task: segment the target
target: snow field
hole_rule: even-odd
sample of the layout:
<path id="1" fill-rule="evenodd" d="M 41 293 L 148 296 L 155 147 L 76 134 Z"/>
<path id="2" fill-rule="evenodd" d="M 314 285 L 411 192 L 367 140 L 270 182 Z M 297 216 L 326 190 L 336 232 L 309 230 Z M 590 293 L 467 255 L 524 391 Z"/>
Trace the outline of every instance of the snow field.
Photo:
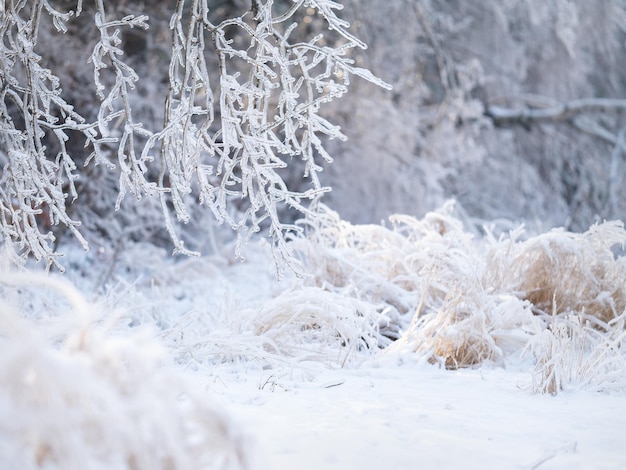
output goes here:
<path id="1" fill-rule="evenodd" d="M 482 237 L 468 233 L 447 207 L 420 220 L 398 215 L 392 227 L 348 225 L 330 211 L 322 225 L 307 228 L 307 238 L 292 242 L 311 275 L 303 280 L 288 274 L 277 283 L 268 244 L 250 244 L 245 263 L 218 257 L 174 260 L 152 245 L 137 244 L 113 262 L 95 258 L 77 265 L 86 268 L 61 278 L 32 271 L 16 272 L 7 267 L 1 276 L 0 445 L 0 469 L 264 469 L 427 468 L 616 469 L 626 467 L 626 452 L 620 442 L 625 430 L 624 263 L 609 251 L 626 238 L 622 225 L 607 222 L 579 235 L 560 231 L 524 238 L 520 232 Z"/>
<path id="2" fill-rule="evenodd" d="M 242 426 L 255 432 L 257 447 L 262 450 L 269 469 L 345 469 L 349 468 L 444 469 L 621 469 L 626 465 L 626 452 L 621 444 L 626 425 L 623 419 L 626 403 L 621 395 L 601 395 L 578 390 L 568 391 L 558 396 L 531 394 L 528 385 L 528 372 L 514 368 L 447 371 L 429 366 L 387 365 L 356 370 L 327 371 L 315 376 L 311 383 L 269 372 L 245 373 L 236 380 L 220 374 L 210 388 Z"/>

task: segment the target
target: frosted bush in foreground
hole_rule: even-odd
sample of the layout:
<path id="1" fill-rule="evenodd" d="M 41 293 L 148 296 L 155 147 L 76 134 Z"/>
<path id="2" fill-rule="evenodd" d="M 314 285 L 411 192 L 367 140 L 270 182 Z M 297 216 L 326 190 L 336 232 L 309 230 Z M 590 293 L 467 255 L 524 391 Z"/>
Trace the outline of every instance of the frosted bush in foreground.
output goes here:
<path id="1" fill-rule="evenodd" d="M 252 467 L 245 440 L 225 415 L 210 404 L 206 396 L 193 388 L 181 371 L 166 365 L 167 359 L 159 345 L 147 335 L 111 332 L 103 323 L 114 321 L 110 315 L 98 322 L 80 294 L 67 284 L 48 278 L 11 273 L 1 275 L 3 295 L 19 288 L 21 299 L 44 298 L 49 304 L 48 316 L 33 319 L 26 307 L 20 312 L 6 303 L 0 305 L 0 415 L 0 460 L 5 468 L 76 470 L 99 469 L 131 469 L 135 470 L 242 469 Z"/>

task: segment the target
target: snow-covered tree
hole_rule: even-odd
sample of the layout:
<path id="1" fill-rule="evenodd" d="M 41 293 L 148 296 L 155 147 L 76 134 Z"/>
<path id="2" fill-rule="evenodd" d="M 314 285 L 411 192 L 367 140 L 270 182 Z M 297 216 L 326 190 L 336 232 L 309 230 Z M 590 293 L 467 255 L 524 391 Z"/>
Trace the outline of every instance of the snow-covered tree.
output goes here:
<path id="1" fill-rule="evenodd" d="M 45 260 L 50 265 L 56 265 L 55 227 L 68 228 L 86 249 L 87 241 L 79 229 L 81 221 L 70 212 L 74 201 L 97 191 L 94 186 L 112 181 L 103 177 L 91 179 L 95 167 L 106 167 L 117 176 L 115 205 L 119 210 L 126 195 L 159 199 L 166 228 L 177 252 L 190 253 L 172 220 L 188 224 L 196 204 L 208 207 L 218 222 L 230 225 L 242 241 L 258 230 L 268 230 L 279 261 L 291 258 L 285 241 L 288 234 L 299 229 L 279 215 L 281 208 L 291 208 L 306 216 L 309 204 L 329 189 L 319 181 L 320 161 L 332 161 L 324 146 L 324 139 L 344 138 L 338 127 L 320 115 L 323 105 L 345 94 L 354 75 L 384 87 L 390 87 L 350 59 L 352 49 L 366 49 L 366 45 L 349 31 L 349 23 L 337 16 L 343 5 L 330 0 L 253 0 L 245 5 L 235 2 L 226 9 L 217 2 L 206 0 L 180 1 L 153 9 L 169 16 L 167 28 L 157 25 L 151 37 L 151 18 L 126 3 L 115 8 L 100 0 L 91 5 L 66 1 L 29 0 L 5 2 L 0 20 L 0 160 L 3 168 L 0 178 L 0 232 L 6 242 L 16 242 L 16 254 Z M 90 43 L 89 63 L 79 64 L 64 51 L 62 60 L 42 53 L 80 20 L 81 32 L 73 35 Z M 159 82 L 143 86 L 132 57 L 149 44 L 161 43 L 166 33 L 168 47 L 161 49 L 167 62 L 156 56 Z M 295 187 L 283 176 L 294 161 L 301 161 L 306 185 Z M 160 121 L 145 114 L 138 104 L 147 100 L 161 107 Z M 76 78 L 69 86 L 80 86 L 68 93 L 60 76 Z M 85 84 L 82 69 L 91 66 L 91 81 Z M 92 92 L 100 99 L 98 105 L 89 110 Z M 308 27 L 313 21 L 325 24 L 323 29 Z M 138 90 L 150 96 L 137 97 Z"/>

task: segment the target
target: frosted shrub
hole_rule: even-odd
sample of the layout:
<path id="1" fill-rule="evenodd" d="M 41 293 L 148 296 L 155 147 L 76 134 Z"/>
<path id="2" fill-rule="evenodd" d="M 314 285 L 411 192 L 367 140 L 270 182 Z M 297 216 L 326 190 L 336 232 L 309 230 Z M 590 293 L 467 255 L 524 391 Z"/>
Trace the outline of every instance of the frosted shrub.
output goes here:
<path id="1" fill-rule="evenodd" d="M 420 262 L 418 274 L 421 280 L 420 299 L 414 311 L 410 324 L 401 337 L 389 350 L 414 351 L 432 362 L 439 363 L 451 369 L 476 365 L 486 362 L 500 363 L 509 354 L 523 347 L 532 334 L 538 330 L 538 322 L 533 318 L 529 304 L 485 281 L 489 266 L 484 254 L 482 242 L 466 232 L 461 222 L 444 213 L 427 215 L 424 221 L 419 222 L 406 216 L 402 217 L 413 230 L 409 237 L 417 246 Z M 430 227 L 427 232 L 422 227 Z"/>
<path id="2" fill-rule="evenodd" d="M 167 359 L 158 345 L 147 335 L 114 334 L 101 325 L 90 323 L 93 314 L 78 293 L 68 286 L 46 278 L 4 275 L 2 287 L 5 294 L 15 285 L 36 297 L 48 289 L 48 301 L 57 300 L 50 306 L 50 318 L 31 319 L 27 309 L 19 313 L 4 302 L 0 307 L 0 341 L 3 353 L 0 359 L 0 456 L 3 468 L 76 470 L 91 469 L 165 470 L 184 469 L 237 469 L 250 468 L 249 451 L 244 440 L 226 416 L 208 402 L 206 395 L 196 392 L 181 372 L 166 365 Z"/>
<path id="3" fill-rule="evenodd" d="M 611 249 L 626 243 L 626 233 L 621 222 L 614 221 L 596 225 L 583 233 L 572 233 L 557 229 L 519 242 L 515 233 L 508 239 L 493 243 L 488 256 L 490 267 L 487 278 L 502 291 L 509 291 L 528 301 L 534 313 L 542 320 L 545 329 L 531 340 L 527 348 L 535 356 L 536 366 L 533 375 L 533 391 L 557 394 L 567 385 L 575 385 L 598 391 L 623 389 L 625 384 L 626 364 L 622 345 L 625 337 L 624 320 L 626 309 L 626 267 L 623 257 L 617 257 Z"/>
<path id="4" fill-rule="evenodd" d="M 146 196 L 159 197 L 166 227 L 178 252 L 195 253 L 186 248 L 171 216 L 183 224 L 191 221 L 193 205 L 205 205 L 220 223 L 227 223 L 243 239 L 264 228 L 273 240 L 278 261 L 293 260 L 285 242 L 285 235 L 299 228 L 282 220 L 278 211 L 288 208 L 310 216 L 308 205 L 327 190 L 318 179 L 321 161 L 331 162 L 322 140 L 345 137 L 337 127 L 319 115 L 323 105 L 345 94 L 354 75 L 384 87 L 390 87 L 363 68 L 356 67 L 348 52 L 367 46 L 349 31 L 349 23 L 336 16 L 342 5 L 330 0 L 297 0 L 287 4 L 270 0 L 253 0 L 247 12 L 213 23 L 209 0 L 178 1 L 169 23 L 171 37 L 167 91 L 150 99 L 163 101 L 163 119 L 154 130 L 136 114 L 134 90 L 142 79 L 125 58 L 123 35 L 132 29 L 134 35 L 150 34 L 150 20 L 145 14 L 120 14 L 100 0 L 95 2 L 92 26 L 98 36 L 90 58 L 95 91 L 101 102 L 95 120 L 89 121 L 72 103 L 65 101 L 61 83 L 36 52 L 43 27 L 65 33 L 71 20 L 83 13 L 81 0 L 64 12 L 41 0 L 8 3 L 0 18 L 0 69 L 1 85 L 0 116 L 0 162 L 6 170 L 0 179 L 0 232 L 5 240 L 18 242 L 18 253 L 56 264 L 53 227 L 67 226 L 86 248 L 86 241 L 78 230 L 80 222 L 69 217 L 67 205 L 81 196 L 74 181 L 89 174 L 78 167 L 68 144 L 77 140 L 91 151 L 86 164 L 99 164 L 117 172 L 118 209 L 128 192 L 138 199 Z M 284 178 L 285 170 L 295 158 L 301 161 L 305 183 L 296 190 Z M 311 34 L 300 20 L 305 10 L 328 28 L 324 34 Z"/>
<path id="5" fill-rule="evenodd" d="M 534 320 L 527 304 L 514 297 L 508 296 L 498 296 L 480 290 L 473 293 L 459 291 L 458 296 L 440 298 L 440 306 L 430 314 L 415 316 L 410 327 L 399 341 L 391 347 L 389 351 L 414 351 L 432 363 L 438 363 L 449 369 L 481 365 L 486 362 L 502 364 L 506 356 L 520 351 L 533 334 L 539 331 L 538 325 Z"/>
<path id="6" fill-rule="evenodd" d="M 587 232 L 579 234 L 558 230 L 524 239 L 522 227 L 496 239 L 489 230 L 484 238 L 472 236 L 452 214 L 453 206 L 450 202 L 440 210 L 427 214 L 422 220 L 401 214 L 390 217 L 391 227 L 350 224 L 328 209 L 309 227 L 307 239 L 299 239 L 296 243 L 312 276 L 308 281 L 323 290 L 350 296 L 356 301 L 366 301 L 386 313 L 378 344 L 388 353 L 416 353 L 423 359 L 452 369 L 490 363 L 504 363 L 509 356 L 532 350 L 536 361 L 535 390 L 555 393 L 566 383 L 577 382 L 588 389 L 619 389 L 626 374 L 621 346 L 624 336 L 624 309 L 626 269 L 623 258 L 615 256 L 611 250 L 626 240 L 626 233 L 620 223 L 609 222 L 591 227 Z M 573 318 L 582 320 L 577 330 Z"/>
<path id="7" fill-rule="evenodd" d="M 517 346 L 517 352 L 535 335 L 542 331 L 548 322 L 532 314 L 544 314 L 551 309 L 556 314 L 576 312 L 592 319 L 587 328 L 598 328 L 597 335 L 612 335 L 617 324 L 613 322 L 624 310 L 624 280 L 626 273 L 623 262 L 615 258 L 611 250 L 613 246 L 624 242 L 626 233 L 620 223 L 609 222 L 593 227 L 583 234 L 555 231 L 519 242 L 520 233 L 512 233 L 510 238 L 490 241 L 487 245 L 477 242 L 457 248 L 444 244 L 433 258 L 423 296 L 412 323 L 401 342 L 412 341 L 416 351 L 429 351 L 449 368 L 478 364 L 485 360 L 498 361 L 504 357 L 501 345 Z"/>
<path id="8" fill-rule="evenodd" d="M 507 259 L 493 260 L 494 264 L 501 263 L 499 267 L 493 266 L 497 275 L 491 280 L 500 284 L 500 288 L 516 292 L 531 302 L 536 313 L 546 314 L 575 312 L 590 315 L 605 323 L 619 316 L 626 307 L 626 287 L 624 283 L 626 268 L 622 259 L 616 259 L 611 248 L 626 244 L 626 233 L 621 222 L 606 222 L 592 227 L 584 233 L 574 233 L 561 230 L 556 230 L 498 249 L 506 249 Z"/>
<path id="9" fill-rule="evenodd" d="M 298 247 L 306 262 L 307 270 L 311 275 L 310 282 L 323 289 L 334 292 L 343 292 L 361 300 L 365 300 L 388 312 L 390 323 L 380 332 L 391 339 L 396 339 L 403 317 L 412 311 L 419 299 L 422 283 L 420 270 L 428 259 L 427 254 L 421 251 L 420 240 L 426 244 L 430 233 L 445 228 L 447 222 L 458 223 L 444 213 L 430 213 L 423 222 L 410 217 L 396 216 L 392 217 L 394 228 L 374 225 L 354 225 L 340 219 L 338 214 L 325 207 L 320 207 L 321 215 L 310 225 L 306 239 L 297 240 Z"/>
<path id="10" fill-rule="evenodd" d="M 328 209 L 317 225 L 312 226 L 308 241 L 300 242 L 314 284 L 326 290 L 347 294 L 387 310 L 388 323 L 381 326 L 382 340 L 378 343 L 389 351 L 413 351 L 432 361 L 441 362 L 450 368 L 479 364 L 486 360 L 501 361 L 505 352 L 523 347 L 534 324 L 528 304 L 510 295 L 500 295 L 489 286 L 485 286 L 482 279 L 486 266 L 485 259 L 470 233 L 465 231 L 461 222 L 452 215 L 453 204 L 449 203 L 440 210 L 429 213 L 421 220 L 405 215 L 391 216 L 392 228 L 369 225 L 350 225 Z M 391 346 L 389 339 L 396 340 Z"/>
<path id="11" fill-rule="evenodd" d="M 379 341 L 378 332 L 381 315 L 372 304 L 354 299 L 349 296 L 324 291 L 318 288 L 311 287 L 294 290 L 280 295 L 263 306 L 255 320 L 256 334 L 261 335 L 268 341 L 267 345 L 274 349 L 276 353 L 301 360 L 315 360 L 341 366 L 352 363 L 359 351 L 377 351 Z"/>

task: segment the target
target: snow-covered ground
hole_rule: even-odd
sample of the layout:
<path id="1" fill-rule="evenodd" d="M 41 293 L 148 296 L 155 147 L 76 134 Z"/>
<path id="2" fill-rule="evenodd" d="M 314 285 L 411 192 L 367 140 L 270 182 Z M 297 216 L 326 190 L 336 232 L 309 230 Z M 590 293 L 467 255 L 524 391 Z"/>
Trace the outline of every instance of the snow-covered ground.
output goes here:
<path id="1" fill-rule="evenodd" d="M 495 469 L 626 469 L 626 451 L 622 438 L 626 432 L 626 400 L 623 395 L 606 395 L 577 390 L 567 391 L 557 396 L 531 394 L 528 388 L 529 372 L 499 368 L 447 371 L 431 366 L 414 367 L 408 363 L 400 367 L 388 363 L 378 366 L 318 373 L 310 380 L 302 380 L 301 372 L 254 371 L 235 374 L 215 374 L 210 380 L 209 390 L 254 438 L 262 460 L 271 469 Z"/>
<path id="2" fill-rule="evenodd" d="M 263 470 L 310 469 L 626 469 L 626 405 L 622 329 L 593 357 L 603 340 L 581 339 L 587 329 L 534 330 L 541 322 L 529 311 L 529 302 L 492 292 L 495 285 L 448 305 L 447 281 L 455 288 L 478 275 L 491 279 L 469 237 L 455 231 L 454 220 L 432 215 L 427 221 L 405 221 L 418 227 L 422 236 L 373 227 L 338 226 L 347 240 L 359 234 L 370 241 L 316 248 L 325 261 L 312 264 L 317 286 L 288 274 L 278 282 L 268 245 L 251 243 L 244 263 L 225 257 L 174 260 L 150 245 L 135 245 L 114 262 L 103 249 L 87 255 L 68 252 L 67 275 L 47 277 L 31 272 L 22 275 L 7 267 L 1 277 L 3 300 L 0 328 L 4 354 L 0 362 L 0 469 L 138 469 L 247 468 Z M 518 249 L 526 262 L 537 246 L 550 246 L 554 257 L 560 256 L 555 243 L 567 248 L 567 276 L 572 275 L 572 253 L 582 254 L 591 244 L 603 260 L 597 237 L 625 236 L 617 226 L 608 225 L 580 236 L 556 234 L 525 242 L 492 242 L 511 258 Z M 376 314 L 392 322 L 391 305 L 400 310 L 405 303 L 412 309 L 400 323 L 401 347 L 371 348 L 377 337 Z M 479 349 L 480 363 L 449 371 L 436 358 L 459 334 L 464 344 Z M 456 316 L 427 337 L 415 336 L 419 328 L 432 328 L 431 323 L 409 323 L 416 308 L 429 318 L 437 318 L 448 308 Z M 373 272 L 385 273 L 386 250 L 397 250 L 405 258 L 388 263 L 399 277 L 375 295 Z M 537 381 L 548 371 L 556 373 L 558 394 L 538 393 Z M 420 269 L 414 278 L 407 272 L 409 260 L 437 260 L 437 271 Z M 348 275 L 344 266 L 356 266 L 357 250 L 365 247 L 370 268 Z M 571 350 L 577 354 L 566 365 L 558 348 L 580 339 Z M 605 260 L 603 280 L 609 279 L 614 261 L 612 255 Z M 436 291 L 419 287 L 424 273 Z M 370 290 L 360 290 L 345 279 L 357 279 Z M 465 337 L 467 325 L 485 330 Z M 454 361 L 473 357 L 456 349 Z"/>

